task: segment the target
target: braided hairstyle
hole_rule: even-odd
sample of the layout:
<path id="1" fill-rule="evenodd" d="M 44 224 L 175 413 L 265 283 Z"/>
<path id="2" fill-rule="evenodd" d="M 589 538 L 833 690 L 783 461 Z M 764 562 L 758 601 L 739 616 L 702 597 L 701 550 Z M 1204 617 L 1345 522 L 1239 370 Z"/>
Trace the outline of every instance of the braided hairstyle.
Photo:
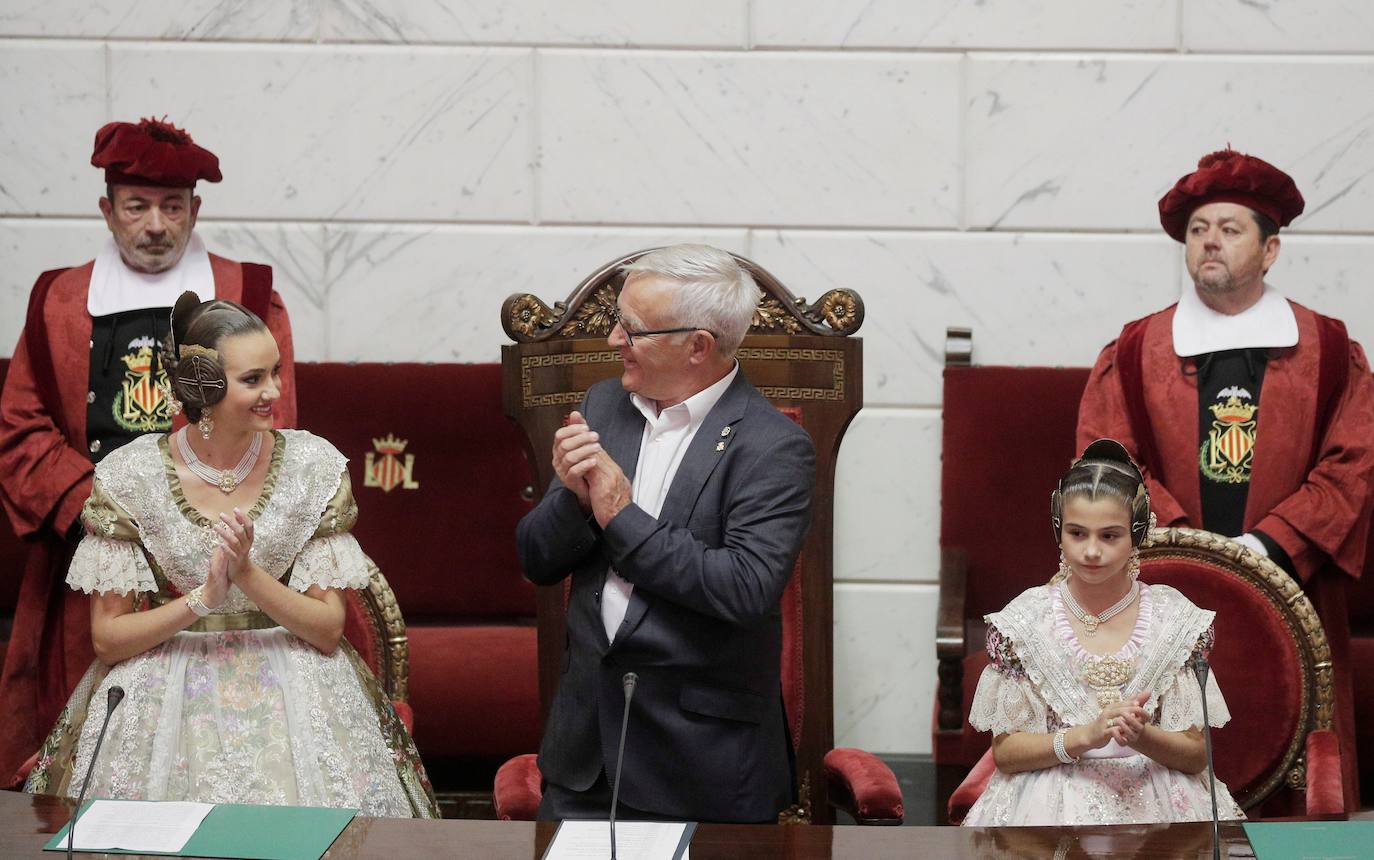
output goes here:
<path id="1" fill-rule="evenodd" d="M 218 347 L 224 338 L 240 334 L 269 331 L 266 324 L 254 313 L 236 302 L 218 299 L 202 302 L 194 291 L 186 291 L 180 296 L 172 310 L 169 343 L 166 349 L 168 372 L 173 394 L 182 405 L 189 421 L 198 422 L 204 410 L 221 401 L 227 393 L 228 381 Z"/>
<path id="2" fill-rule="evenodd" d="M 1141 472 L 1120 443 L 1110 439 L 1100 439 L 1090 444 L 1064 475 L 1051 496 L 1051 513 L 1056 542 L 1062 542 L 1063 512 L 1066 501 L 1073 498 L 1097 499 L 1111 498 L 1121 502 L 1129 511 L 1131 544 L 1137 548 L 1147 535 L 1152 523 L 1148 490 Z"/>

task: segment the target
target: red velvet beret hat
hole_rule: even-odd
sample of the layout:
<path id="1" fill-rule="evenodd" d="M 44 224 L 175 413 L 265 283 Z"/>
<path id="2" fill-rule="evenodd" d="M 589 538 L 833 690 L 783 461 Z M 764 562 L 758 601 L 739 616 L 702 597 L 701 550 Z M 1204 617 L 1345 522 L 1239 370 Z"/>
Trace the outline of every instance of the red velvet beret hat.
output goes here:
<path id="1" fill-rule="evenodd" d="M 1179 242 L 1185 242 L 1187 223 L 1193 212 L 1203 205 L 1213 202 L 1228 202 L 1246 206 L 1268 217 L 1279 227 L 1288 226 L 1304 209 L 1304 199 L 1290 176 L 1259 158 L 1234 151 L 1229 148 L 1203 156 L 1197 170 L 1181 178 L 1159 202 L 1160 219 L 1165 232 Z"/>
<path id="2" fill-rule="evenodd" d="M 105 181 L 111 184 L 147 185 L 172 188 L 193 187 L 199 179 L 218 183 L 222 178 L 217 157 L 207 150 L 195 144 L 186 132 L 164 121 L 146 118 L 137 123 L 117 122 L 106 124 L 96 133 L 91 165 L 105 169 Z"/>

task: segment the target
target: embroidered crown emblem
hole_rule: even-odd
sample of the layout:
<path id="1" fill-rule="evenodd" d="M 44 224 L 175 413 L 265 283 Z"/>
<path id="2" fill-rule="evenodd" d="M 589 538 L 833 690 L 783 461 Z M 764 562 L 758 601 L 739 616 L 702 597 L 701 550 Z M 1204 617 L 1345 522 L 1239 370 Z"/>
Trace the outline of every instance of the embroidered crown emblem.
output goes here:
<path id="1" fill-rule="evenodd" d="M 385 455 L 397 455 L 402 454 L 408 444 L 408 440 L 400 439 L 393 434 L 389 434 L 379 439 L 375 437 L 372 441 L 377 453 Z"/>
<path id="2" fill-rule="evenodd" d="M 1248 422 L 1253 419 L 1254 414 L 1258 408 L 1256 404 L 1242 402 L 1238 397 L 1232 396 L 1223 404 L 1216 404 L 1209 407 L 1218 421 L 1231 424 Z"/>
<path id="3" fill-rule="evenodd" d="M 415 454 L 403 454 L 409 442 L 390 433 L 383 437 L 371 439 L 375 451 L 365 453 L 364 487 L 378 487 L 388 493 L 398 486 L 410 490 L 419 488 L 419 483 L 414 478 Z"/>

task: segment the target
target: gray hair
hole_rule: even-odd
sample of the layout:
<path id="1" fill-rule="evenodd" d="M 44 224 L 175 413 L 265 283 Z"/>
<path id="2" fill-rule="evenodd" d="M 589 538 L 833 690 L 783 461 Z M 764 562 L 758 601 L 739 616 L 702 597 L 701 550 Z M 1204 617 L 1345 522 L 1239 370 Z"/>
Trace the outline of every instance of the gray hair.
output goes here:
<path id="1" fill-rule="evenodd" d="M 733 355 L 748 331 L 762 294 L 751 275 L 730 253 L 707 245 L 681 244 L 655 250 L 622 267 L 625 274 L 647 273 L 676 282 L 668 325 L 675 326 L 697 326 L 716 334 L 718 350 L 725 356 Z"/>

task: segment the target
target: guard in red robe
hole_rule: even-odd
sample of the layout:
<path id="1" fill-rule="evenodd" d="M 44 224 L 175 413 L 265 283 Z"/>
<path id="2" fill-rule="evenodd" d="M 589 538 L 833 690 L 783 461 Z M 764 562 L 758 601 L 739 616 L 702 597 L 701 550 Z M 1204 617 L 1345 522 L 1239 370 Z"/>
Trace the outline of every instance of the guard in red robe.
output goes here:
<path id="1" fill-rule="evenodd" d="M 1284 298 L 1263 280 L 1279 253 L 1278 230 L 1303 211 L 1303 200 L 1291 178 L 1265 161 L 1227 149 L 1207 156 L 1159 202 L 1161 221 L 1168 234 L 1185 245 L 1188 270 L 1194 282 L 1175 305 L 1131 323 L 1101 353 L 1082 398 L 1077 429 L 1078 447 L 1103 436 L 1120 440 L 1144 467 L 1159 525 L 1202 528 L 1231 537 L 1272 559 L 1302 583 L 1323 623 L 1331 647 L 1336 690 L 1335 724 L 1342 748 L 1347 809 L 1359 809 L 1346 583 L 1363 572 L 1370 519 L 1374 456 L 1374 380 L 1362 348 L 1348 338 L 1344 324 Z"/>
<path id="2" fill-rule="evenodd" d="M 0 397 L 0 502 L 14 532 L 30 543 L 12 631 L 0 680 L 0 709 L 6 727 L 0 733 L 0 787 L 15 782 L 93 658 L 87 598 L 64 585 L 66 569 L 80 533 L 79 514 L 91 488 L 94 462 L 140 434 L 171 430 L 161 352 L 175 299 L 185 290 L 241 302 L 263 318 L 280 345 L 282 394 L 274 417 L 278 426 L 295 426 L 294 364 L 289 320 L 268 266 L 235 262 L 208 253 L 193 229 L 201 201 L 193 192 L 196 181 L 221 181 L 218 159 L 173 125 L 146 119 L 137 124 L 112 122 L 97 131 L 91 165 L 105 170 L 106 192 L 99 205 L 112 235 L 95 259 L 81 266 L 44 272 L 32 289 L 25 322 Z M 0 573 L 20 577 L 18 569 Z"/>

